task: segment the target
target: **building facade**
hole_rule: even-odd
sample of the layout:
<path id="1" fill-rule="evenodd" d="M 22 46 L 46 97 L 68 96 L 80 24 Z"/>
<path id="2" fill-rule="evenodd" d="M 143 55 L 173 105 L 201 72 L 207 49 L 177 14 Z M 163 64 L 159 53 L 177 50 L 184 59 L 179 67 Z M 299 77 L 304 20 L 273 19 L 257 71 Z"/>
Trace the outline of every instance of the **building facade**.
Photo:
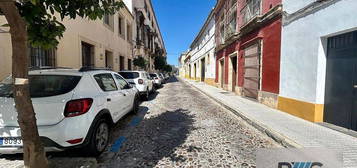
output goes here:
<path id="1" fill-rule="evenodd" d="M 189 50 L 185 55 L 185 59 L 182 61 L 184 61 L 185 77 L 185 78 L 189 79 L 193 79 L 192 76 L 193 76 L 191 72 L 192 72 L 191 63 L 191 59 L 192 51 Z"/>
<path id="2" fill-rule="evenodd" d="M 183 52 L 179 57 L 178 61 L 179 65 L 178 67 L 179 69 L 179 76 L 182 78 L 186 78 L 186 73 L 187 75 L 186 69 L 187 64 L 186 66 L 185 61 L 185 60 L 188 52 Z"/>
<path id="3" fill-rule="evenodd" d="M 211 85 L 215 85 L 215 43 L 215 19 L 212 11 L 207 18 L 206 21 L 190 47 L 190 51 L 189 53 L 191 57 L 190 62 L 191 79 L 199 81 L 204 82 Z"/>
<path id="4" fill-rule="evenodd" d="M 216 81 L 220 87 L 226 90 L 232 91 L 240 95 L 258 100 L 258 101 L 271 107 L 276 108 L 278 103 L 280 66 L 281 23 L 282 5 L 280 0 L 219 0 L 215 8 L 216 22 Z"/>
<path id="5" fill-rule="evenodd" d="M 124 0 L 125 5 L 120 11 L 113 15 L 105 15 L 102 20 L 97 20 L 93 21 L 78 17 L 73 20 L 65 19 L 61 22 L 65 25 L 66 29 L 56 48 L 49 50 L 44 50 L 40 48 L 29 47 L 29 58 L 30 66 L 43 66 L 60 67 L 79 68 L 84 66 L 103 67 L 108 67 L 115 71 L 140 69 L 132 64 L 134 59 L 140 55 L 144 56 L 150 64 L 146 70 L 153 70 L 153 59 L 148 59 L 160 54 L 166 56 L 163 40 L 151 5 L 151 1 L 144 1 L 148 3 L 147 9 L 150 13 L 150 20 L 144 19 L 143 22 L 147 25 L 149 21 L 153 29 L 147 26 L 140 25 L 147 28 L 145 32 L 137 29 L 137 12 L 140 8 L 138 2 L 140 1 L 132 0 Z M 10 34 L 6 32 L 6 27 L 3 27 L 0 36 L 0 80 L 11 73 L 12 51 Z M 0 25 L 8 23 L 3 15 L 0 19 Z M 144 40 L 149 38 L 153 40 Z"/>
<path id="6" fill-rule="evenodd" d="M 156 17 L 152 4 L 151 0 L 131 0 L 132 4 L 129 6 L 132 6 L 132 11 L 133 11 L 136 24 L 135 31 L 135 37 L 134 58 L 140 57 L 144 57 L 147 62 L 147 68 L 144 70 L 151 72 L 155 71 L 154 62 L 154 58 L 157 56 L 161 56 L 166 57 L 166 51 L 163 39 L 160 30 Z"/>
<path id="7" fill-rule="evenodd" d="M 357 2 L 354 0 L 330 0 L 322 1 L 308 0 L 302 1 L 288 0 L 284 0 L 284 17 L 282 35 L 281 68 L 280 77 L 281 75 L 279 102 L 278 108 L 281 110 L 310 121 L 317 122 L 326 122 L 347 128 L 357 130 L 356 91 L 357 85 L 356 81 L 357 53 L 357 20 L 350 16 L 357 8 Z"/>
<path id="8" fill-rule="evenodd" d="M 61 22 L 65 25 L 66 29 L 56 48 L 48 50 L 37 48 L 29 47 L 29 60 L 30 66 L 41 66 L 60 67 L 79 68 L 84 66 L 103 67 L 107 67 L 112 69 L 115 71 L 133 69 L 133 44 L 134 38 L 133 33 L 135 24 L 134 17 L 128 8 L 125 5 L 120 11 L 113 15 L 105 15 L 102 20 L 98 20 L 92 21 L 78 17 L 79 18 L 73 20 L 65 19 Z M 11 73 L 12 53 L 10 33 L 0 33 L 0 56 L 1 60 L 0 78 L 3 78 Z M 0 23 L 2 24 L 6 24 L 6 19 L 1 16 Z"/>

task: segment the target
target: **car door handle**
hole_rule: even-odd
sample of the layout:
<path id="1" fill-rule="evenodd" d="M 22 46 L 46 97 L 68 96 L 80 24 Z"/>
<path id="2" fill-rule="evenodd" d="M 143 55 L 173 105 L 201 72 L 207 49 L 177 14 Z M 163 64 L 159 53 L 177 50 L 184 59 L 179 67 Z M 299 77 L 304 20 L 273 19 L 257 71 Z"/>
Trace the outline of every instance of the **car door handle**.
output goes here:
<path id="1" fill-rule="evenodd" d="M 107 98 L 107 102 L 111 102 L 111 98 Z"/>

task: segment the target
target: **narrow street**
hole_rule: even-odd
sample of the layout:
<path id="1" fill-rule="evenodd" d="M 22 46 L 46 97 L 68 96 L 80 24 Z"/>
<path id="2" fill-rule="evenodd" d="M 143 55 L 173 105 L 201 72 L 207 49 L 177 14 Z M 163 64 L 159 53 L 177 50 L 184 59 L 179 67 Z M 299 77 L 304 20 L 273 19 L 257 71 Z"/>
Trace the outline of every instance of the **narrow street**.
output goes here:
<path id="1" fill-rule="evenodd" d="M 130 115 L 124 118 L 112 131 L 111 145 L 107 150 L 98 160 L 100 167 L 255 167 L 255 157 L 254 152 L 259 148 L 268 148 L 281 147 L 274 140 L 263 134 L 210 99 L 182 81 L 172 78 L 166 85 L 151 96 L 150 101 L 141 103 L 140 112 L 136 115 Z"/>
<path id="2" fill-rule="evenodd" d="M 357 8 L 357 0 L 213 0 L 209 1 L 175 0 L 98 0 L 94 1 L 68 0 L 55 1 L 51 0 L 0 0 L 0 168 L 200 168 L 283 168 L 313 167 L 357 168 L 357 21 L 353 14 Z"/>

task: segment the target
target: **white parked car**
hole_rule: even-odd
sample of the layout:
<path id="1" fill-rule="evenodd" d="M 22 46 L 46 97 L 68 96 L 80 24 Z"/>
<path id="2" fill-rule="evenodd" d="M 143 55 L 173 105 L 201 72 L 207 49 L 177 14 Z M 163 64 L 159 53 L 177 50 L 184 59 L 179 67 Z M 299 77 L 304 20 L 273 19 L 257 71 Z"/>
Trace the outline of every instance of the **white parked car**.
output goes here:
<path id="1" fill-rule="evenodd" d="M 150 76 L 154 81 L 155 88 L 156 87 L 161 87 L 162 85 L 162 80 L 157 73 L 151 73 Z"/>
<path id="2" fill-rule="evenodd" d="M 159 73 L 159 77 L 161 78 L 162 82 L 162 84 L 166 84 L 166 79 L 163 73 Z"/>
<path id="3" fill-rule="evenodd" d="M 154 84 L 150 76 L 147 72 L 143 71 L 120 71 L 119 74 L 125 78 L 128 82 L 136 86 L 136 87 L 139 91 L 140 95 L 146 100 L 150 99 L 149 98 L 150 93 L 154 92 L 155 90 Z"/>
<path id="4" fill-rule="evenodd" d="M 132 111 L 137 112 L 139 104 L 137 89 L 131 85 L 117 73 L 112 71 L 84 68 L 80 70 L 68 69 L 58 69 L 36 70 L 29 72 L 29 79 L 30 93 L 36 115 L 39 134 L 44 145 L 46 151 L 61 151 L 70 148 L 84 148 L 89 155 L 96 156 L 103 152 L 107 146 L 110 135 L 109 127 L 120 120 L 123 116 Z M 12 78 L 8 77 L 0 83 L 0 105 L 1 109 L 0 122 L 0 154 L 22 153 L 22 145 L 21 134 L 17 119 L 17 114 L 12 96 Z"/>

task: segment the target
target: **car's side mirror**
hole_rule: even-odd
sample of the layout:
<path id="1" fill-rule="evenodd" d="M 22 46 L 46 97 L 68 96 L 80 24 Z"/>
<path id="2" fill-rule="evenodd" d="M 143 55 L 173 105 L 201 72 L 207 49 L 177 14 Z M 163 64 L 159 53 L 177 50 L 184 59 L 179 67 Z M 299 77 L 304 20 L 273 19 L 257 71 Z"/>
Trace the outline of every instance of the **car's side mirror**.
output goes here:
<path id="1" fill-rule="evenodd" d="M 129 84 L 128 87 L 130 88 L 134 88 L 135 86 L 135 84 Z"/>
<path id="2" fill-rule="evenodd" d="M 125 85 L 124 89 L 130 89 L 136 86 L 134 85 L 130 82 L 131 83 L 129 83 L 126 85 Z"/>
<path id="3" fill-rule="evenodd" d="M 129 84 L 125 86 L 125 89 L 131 89 L 132 88 L 131 84 Z"/>

